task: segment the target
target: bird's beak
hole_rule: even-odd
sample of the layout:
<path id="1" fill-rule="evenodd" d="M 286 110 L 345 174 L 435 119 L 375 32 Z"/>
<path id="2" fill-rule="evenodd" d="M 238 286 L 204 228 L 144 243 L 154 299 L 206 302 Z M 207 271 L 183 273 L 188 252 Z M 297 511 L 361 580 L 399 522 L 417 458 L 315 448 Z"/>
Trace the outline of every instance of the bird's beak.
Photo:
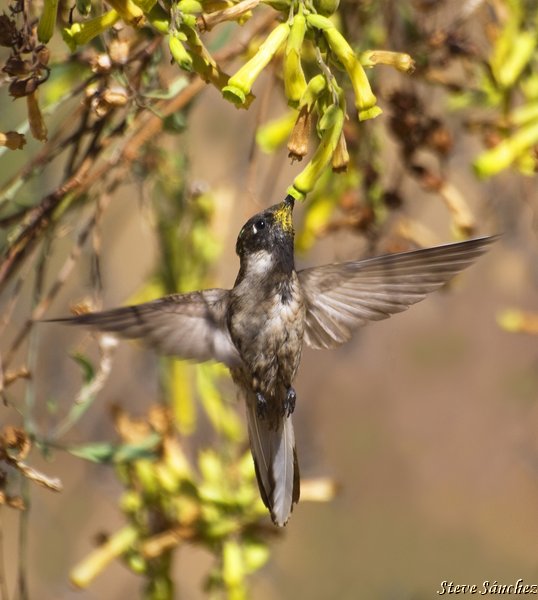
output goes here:
<path id="1" fill-rule="evenodd" d="M 287 232 L 293 231 L 293 227 L 292 216 L 294 204 L 294 200 L 292 196 L 288 195 L 280 205 L 278 205 L 274 213 L 274 216 L 276 220 L 281 226 L 284 231 Z"/>
<path id="2" fill-rule="evenodd" d="M 289 195 L 287 195 L 283 202 L 284 205 L 289 206 L 290 210 L 293 210 L 295 201 L 293 196 Z"/>

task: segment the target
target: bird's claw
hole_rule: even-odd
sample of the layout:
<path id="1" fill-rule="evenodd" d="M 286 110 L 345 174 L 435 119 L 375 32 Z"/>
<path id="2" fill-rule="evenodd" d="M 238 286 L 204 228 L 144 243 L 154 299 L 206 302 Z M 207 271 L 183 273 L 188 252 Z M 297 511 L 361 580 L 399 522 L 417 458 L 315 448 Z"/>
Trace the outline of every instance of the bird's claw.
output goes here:
<path id="1" fill-rule="evenodd" d="M 262 419 L 266 417 L 268 409 L 268 404 L 266 399 L 262 393 L 258 392 L 256 394 L 256 412 L 258 417 Z"/>
<path id="2" fill-rule="evenodd" d="M 283 415 L 289 418 L 294 411 L 296 402 L 296 393 L 293 387 L 290 386 L 287 390 L 286 397 L 283 403 Z"/>

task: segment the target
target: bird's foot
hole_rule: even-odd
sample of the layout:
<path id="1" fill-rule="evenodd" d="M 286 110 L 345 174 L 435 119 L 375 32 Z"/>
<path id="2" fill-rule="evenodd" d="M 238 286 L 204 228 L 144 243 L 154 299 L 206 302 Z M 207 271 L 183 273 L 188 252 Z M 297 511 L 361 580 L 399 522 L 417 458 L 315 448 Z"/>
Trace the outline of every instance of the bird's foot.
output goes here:
<path id="1" fill-rule="evenodd" d="M 258 392 L 256 394 L 256 412 L 258 417 L 263 419 L 267 416 L 268 408 L 268 404 L 266 399 L 262 393 Z"/>
<path id="2" fill-rule="evenodd" d="M 293 387 L 290 386 L 287 390 L 286 397 L 283 402 L 283 415 L 288 417 L 294 412 L 296 401 L 296 393 Z"/>

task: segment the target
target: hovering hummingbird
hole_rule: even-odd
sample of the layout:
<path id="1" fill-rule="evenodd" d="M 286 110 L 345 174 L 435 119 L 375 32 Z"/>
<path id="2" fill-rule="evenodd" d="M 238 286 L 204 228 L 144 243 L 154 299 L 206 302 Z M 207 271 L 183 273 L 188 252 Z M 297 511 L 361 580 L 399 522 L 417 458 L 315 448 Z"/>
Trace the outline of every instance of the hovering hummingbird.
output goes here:
<path id="1" fill-rule="evenodd" d="M 296 271 L 294 260 L 293 197 L 287 196 L 285 200 L 255 215 L 241 228 L 235 249 L 240 259 L 240 268 L 233 289 L 211 289 L 167 296 L 147 303 L 58 320 L 117 334 L 126 338 L 139 338 L 161 353 L 198 361 L 217 360 L 228 366 L 234 381 L 245 397 L 250 444 L 260 494 L 276 526 L 285 525 L 300 494 L 299 470 L 291 415 L 296 405 L 296 393 L 293 384 L 300 362 L 303 344 L 315 349 L 333 348 L 349 340 L 353 331 L 368 322 L 384 319 L 407 308 L 438 288 L 484 253 L 495 237 L 486 237 L 408 252 L 315 267 Z"/>

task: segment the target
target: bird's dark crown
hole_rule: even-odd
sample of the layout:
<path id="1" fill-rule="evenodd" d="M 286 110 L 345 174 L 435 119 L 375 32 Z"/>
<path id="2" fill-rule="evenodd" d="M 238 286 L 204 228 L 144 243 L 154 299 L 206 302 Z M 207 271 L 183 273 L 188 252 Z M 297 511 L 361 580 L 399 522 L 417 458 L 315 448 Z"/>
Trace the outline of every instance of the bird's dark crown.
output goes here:
<path id="1" fill-rule="evenodd" d="M 285 200 L 253 216 L 242 228 L 239 234 L 236 245 L 236 251 L 240 258 L 242 263 L 245 258 L 257 252 L 266 251 L 276 258 L 275 263 L 287 270 L 293 269 L 293 255 L 294 233 L 292 219 L 294 200 L 291 196 L 287 196 Z"/>

